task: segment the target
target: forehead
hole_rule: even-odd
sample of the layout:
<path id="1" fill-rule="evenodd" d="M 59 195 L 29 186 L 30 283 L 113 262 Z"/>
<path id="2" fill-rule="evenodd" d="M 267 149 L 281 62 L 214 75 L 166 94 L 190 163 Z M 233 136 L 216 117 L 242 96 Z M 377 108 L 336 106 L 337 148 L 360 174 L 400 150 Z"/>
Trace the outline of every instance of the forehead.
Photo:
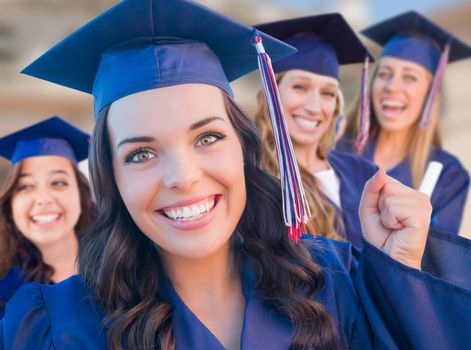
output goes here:
<path id="1" fill-rule="evenodd" d="M 73 168 L 72 164 L 69 159 L 59 156 L 40 156 L 36 157 L 32 157 L 24 159 L 21 163 L 21 173 L 27 173 L 32 175 L 50 173 L 48 172 L 59 170 L 70 172 L 72 172 Z"/>
<path id="2" fill-rule="evenodd" d="M 153 132 L 164 132 L 181 128 L 185 128 L 202 119 L 212 116 L 217 116 L 228 119 L 222 91 L 214 86 L 203 84 L 183 84 L 148 90 L 127 96 L 116 101 L 110 107 L 107 123 L 111 135 L 117 137 L 126 137 Z"/>
<path id="3" fill-rule="evenodd" d="M 302 80 L 313 83 L 321 85 L 332 85 L 338 87 L 338 82 L 335 78 L 328 76 L 322 75 L 307 71 L 303 70 L 289 70 L 284 74 L 283 80 L 289 81 L 294 80 Z"/>
<path id="4" fill-rule="evenodd" d="M 406 70 L 412 70 L 423 74 L 427 74 L 428 72 L 425 68 L 418 64 L 414 62 L 406 60 L 399 58 L 388 56 L 381 58 L 379 65 L 380 68 L 386 68 Z"/>

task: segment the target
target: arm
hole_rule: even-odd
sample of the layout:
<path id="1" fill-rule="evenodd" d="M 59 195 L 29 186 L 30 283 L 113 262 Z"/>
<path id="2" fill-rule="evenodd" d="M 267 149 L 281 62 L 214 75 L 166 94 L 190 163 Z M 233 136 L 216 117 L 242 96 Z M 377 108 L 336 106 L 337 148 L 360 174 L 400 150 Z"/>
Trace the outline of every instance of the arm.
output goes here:
<path id="1" fill-rule="evenodd" d="M 431 211 L 430 204 L 425 196 L 385 176 L 384 172 L 379 171 L 377 175 L 366 184 L 360 208 L 360 214 L 365 241 L 363 250 L 358 258 L 358 267 L 354 277 L 356 289 L 374 334 L 374 340 L 393 339 L 395 345 L 385 348 L 414 349 L 463 349 L 471 344 L 471 335 L 468 331 L 471 326 L 471 284 L 466 281 L 470 278 L 459 279 L 469 273 L 461 263 L 470 259 L 456 259 L 456 264 L 450 261 L 445 264 L 438 262 L 438 277 L 421 270 L 426 244 L 429 251 L 437 241 L 437 234 L 433 233 L 427 244 L 428 224 Z M 449 254 L 469 252 L 470 243 L 463 239 L 446 245 Z M 430 270 L 430 258 L 434 255 L 427 251 L 424 267 Z M 443 246 L 447 234 L 443 234 L 439 245 Z"/>
<path id="2" fill-rule="evenodd" d="M 431 199 L 433 207 L 432 219 L 431 226 L 457 234 L 459 230 L 468 193 L 470 180 L 467 172 L 460 166 L 449 166 L 445 168 L 437 185 L 437 189 L 432 195 Z"/>

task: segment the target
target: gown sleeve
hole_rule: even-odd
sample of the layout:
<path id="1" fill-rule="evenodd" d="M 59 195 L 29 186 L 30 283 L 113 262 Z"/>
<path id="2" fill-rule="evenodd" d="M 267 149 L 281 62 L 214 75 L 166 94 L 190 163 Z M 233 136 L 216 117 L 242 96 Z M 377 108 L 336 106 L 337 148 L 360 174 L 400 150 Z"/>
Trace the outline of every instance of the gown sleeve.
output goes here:
<path id="1" fill-rule="evenodd" d="M 468 172 L 464 169 L 458 161 L 456 161 L 446 165 L 440 178 L 436 188 L 432 195 L 431 200 L 433 206 L 432 221 L 432 226 L 455 234 L 459 233 L 460 226 L 469 188 L 470 180 Z"/>
<path id="2" fill-rule="evenodd" d="M 21 287 L 7 305 L 4 319 L 0 321 L 0 350 L 27 350 L 31 349 L 44 350 L 50 350 L 55 348 L 52 342 L 50 321 L 47 314 L 40 286 L 39 284 L 33 283 Z"/>
<path id="3" fill-rule="evenodd" d="M 443 349 L 456 350 L 469 348 L 471 341 L 471 296 L 468 280 L 458 277 L 463 274 L 471 274 L 456 260 L 459 266 L 453 266 L 455 262 L 447 262 L 442 268 L 435 266 L 436 271 L 440 271 L 439 276 L 435 276 L 428 272 L 410 268 L 398 262 L 365 241 L 362 252 L 356 251 L 358 266 L 353 269 L 355 286 L 368 322 L 373 333 L 373 340 L 374 348 L 391 349 Z M 453 245 L 449 245 L 447 253 L 453 253 Z M 444 259 L 434 261 L 439 265 Z M 431 239 L 436 240 L 433 235 Z M 460 250 L 455 247 L 455 251 Z"/>

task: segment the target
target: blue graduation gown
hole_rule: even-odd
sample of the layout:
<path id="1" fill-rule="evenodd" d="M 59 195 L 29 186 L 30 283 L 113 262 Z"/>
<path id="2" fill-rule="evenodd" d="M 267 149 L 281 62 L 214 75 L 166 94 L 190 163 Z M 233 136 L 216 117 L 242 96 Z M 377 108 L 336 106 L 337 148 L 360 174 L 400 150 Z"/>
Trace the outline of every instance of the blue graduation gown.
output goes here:
<path id="1" fill-rule="evenodd" d="M 449 245 L 445 252 L 452 254 L 445 259 L 434 259 L 435 264 L 446 263 L 443 269 L 437 268 L 441 273 L 435 277 L 426 272 L 409 268 L 392 259 L 365 241 L 363 251 L 354 250 L 350 243 L 335 242 L 321 237 L 303 239 L 303 243 L 308 247 L 317 263 L 321 265 L 325 273 L 325 285 L 316 299 L 327 308 L 340 333 L 345 348 L 356 349 L 445 349 L 449 350 L 470 348 L 471 339 L 471 274 L 464 268 L 471 266 L 465 253 L 471 246 L 470 241 L 460 237 L 449 239 L 449 235 L 431 231 L 429 238 L 430 244 L 441 246 Z M 106 334 L 101 325 L 105 313 L 96 299 L 92 291 L 78 274 L 57 285 L 30 284 L 23 286 L 9 302 L 4 319 L 0 321 L 0 349 L 81 349 L 107 349 Z M 292 329 L 290 322 L 257 297 L 252 288 L 253 277 L 249 264 L 245 261 L 241 280 L 246 302 L 240 349 L 267 349 L 276 350 L 287 349 L 290 343 Z M 174 307 L 173 318 L 176 349 L 223 350 L 222 346 L 213 334 L 204 326 L 184 303 L 169 282 L 162 285 L 162 292 Z M 453 271 L 454 275 L 448 280 L 447 273 Z"/>
<path id="2" fill-rule="evenodd" d="M 459 230 L 468 193 L 470 178 L 468 173 L 457 158 L 444 150 L 438 149 L 433 149 L 431 155 L 430 161 L 440 161 L 443 165 L 443 169 L 431 198 L 433 209 L 431 226 L 453 233 L 459 233 Z M 412 187 L 412 176 L 410 167 L 407 158 L 393 168 L 387 171 L 388 175 L 398 180 L 408 186 Z M 361 156 L 373 162 L 376 140 L 372 139 L 366 146 L 363 155 Z M 338 142 L 336 148 L 341 151 L 354 152 L 352 142 L 346 138 Z"/>
<path id="3" fill-rule="evenodd" d="M 19 287 L 25 283 L 26 283 L 25 278 L 20 268 L 14 266 L 0 281 L 0 320 L 4 314 L 5 305 Z"/>
<path id="4" fill-rule="evenodd" d="M 359 205 L 365 183 L 376 173 L 378 167 L 369 161 L 351 154 L 337 151 L 331 151 L 328 156 L 328 161 L 331 166 L 339 178 L 340 182 L 340 194 L 341 208 L 335 206 L 338 212 L 342 217 L 344 225 L 344 237 L 358 247 L 362 247 L 362 233 L 360 221 L 358 213 Z"/>

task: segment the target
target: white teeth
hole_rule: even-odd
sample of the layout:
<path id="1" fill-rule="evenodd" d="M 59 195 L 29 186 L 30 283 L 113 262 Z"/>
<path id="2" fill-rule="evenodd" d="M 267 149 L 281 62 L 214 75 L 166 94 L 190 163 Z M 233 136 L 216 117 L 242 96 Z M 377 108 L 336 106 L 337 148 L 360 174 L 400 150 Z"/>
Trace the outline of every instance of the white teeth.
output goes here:
<path id="1" fill-rule="evenodd" d="M 404 104 L 400 102 L 396 101 L 389 100 L 385 100 L 384 102 L 383 100 L 383 106 L 387 107 L 398 108 L 403 108 L 404 106 Z"/>
<path id="2" fill-rule="evenodd" d="M 192 205 L 191 212 L 192 216 L 198 216 L 200 213 L 201 212 L 199 206 L 194 205 L 193 207 Z"/>
<path id="3" fill-rule="evenodd" d="M 33 221 L 37 223 L 48 223 L 56 220 L 59 218 L 59 214 L 50 214 L 48 215 L 36 215 L 32 217 Z"/>
<path id="4" fill-rule="evenodd" d="M 313 128 L 317 128 L 320 122 L 320 121 L 307 120 L 302 118 L 295 118 L 296 122 L 301 125 L 306 127 Z"/>
<path id="5" fill-rule="evenodd" d="M 187 218 L 192 216 L 192 212 L 191 208 L 187 207 L 186 206 L 183 210 L 183 217 Z"/>
<path id="6" fill-rule="evenodd" d="M 201 217 L 208 212 L 214 207 L 215 202 L 214 197 L 209 200 L 207 199 L 199 203 L 194 204 L 190 206 L 182 207 L 178 208 L 164 209 L 163 210 L 168 217 L 174 220 L 187 221 L 195 220 Z"/>

